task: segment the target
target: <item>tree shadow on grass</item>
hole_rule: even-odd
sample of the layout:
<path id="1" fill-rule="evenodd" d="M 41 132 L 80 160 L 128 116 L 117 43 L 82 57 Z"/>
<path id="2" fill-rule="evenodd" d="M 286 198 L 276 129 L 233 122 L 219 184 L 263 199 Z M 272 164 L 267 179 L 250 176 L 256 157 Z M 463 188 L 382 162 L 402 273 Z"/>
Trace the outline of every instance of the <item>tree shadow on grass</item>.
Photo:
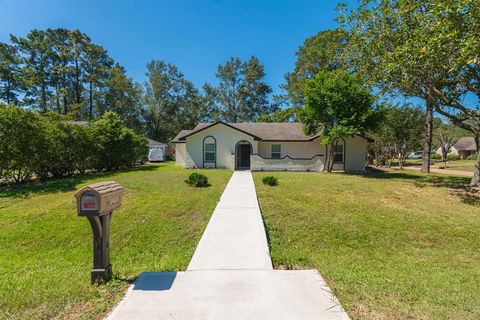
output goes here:
<path id="1" fill-rule="evenodd" d="M 460 198 L 460 200 L 466 204 L 474 206 L 480 206 L 480 193 L 478 189 L 472 188 L 469 184 L 471 178 L 462 176 L 449 175 L 438 173 L 432 173 L 428 174 L 412 171 L 407 172 L 395 170 L 381 170 L 373 168 L 369 168 L 365 173 L 342 173 L 346 175 L 351 175 L 360 176 L 367 179 L 376 179 L 387 180 L 391 179 L 402 180 L 410 182 L 417 188 L 432 187 L 447 188 L 451 194 Z"/>
<path id="2" fill-rule="evenodd" d="M 119 173 L 137 171 L 152 171 L 157 169 L 160 165 L 144 165 L 137 167 L 123 170 L 115 171 L 99 172 L 95 173 L 91 172 L 77 175 L 72 177 L 68 177 L 48 180 L 46 181 L 40 181 L 36 180 L 34 181 L 16 184 L 0 185 L 0 198 L 16 198 L 27 197 L 32 194 L 43 194 L 61 192 L 72 192 L 76 190 L 78 185 L 82 184 L 87 181 L 96 178 L 103 178 L 107 179 Z"/>
<path id="3" fill-rule="evenodd" d="M 366 178 L 379 179 L 394 179 L 414 181 L 420 186 L 453 187 L 464 187 L 468 185 L 470 181 L 470 177 L 452 175 L 448 175 L 441 173 L 434 173 L 426 174 L 414 171 L 386 170 L 382 170 L 374 168 L 369 168 L 365 173 L 344 173 L 346 174 L 350 174 L 362 176 Z"/>

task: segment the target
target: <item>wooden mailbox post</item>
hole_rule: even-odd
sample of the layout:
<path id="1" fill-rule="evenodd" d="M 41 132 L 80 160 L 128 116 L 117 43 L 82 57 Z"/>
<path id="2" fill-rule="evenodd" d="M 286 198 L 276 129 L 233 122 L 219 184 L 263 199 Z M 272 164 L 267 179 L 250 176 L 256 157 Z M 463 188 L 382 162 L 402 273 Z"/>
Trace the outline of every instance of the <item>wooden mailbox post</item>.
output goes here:
<path id="1" fill-rule="evenodd" d="M 110 262 L 109 249 L 110 225 L 113 210 L 117 208 L 121 205 L 123 187 L 114 181 L 106 181 L 90 185 L 82 189 L 75 193 L 77 204 L 77 210 L 78 216 L 85 216 L 89 220 L 93 233 L 93 268 L 91 271 L 91 284 L 95 283 L 99 279 L 105 281 L 109 281 L 112 276 L 112 268 Z"/>

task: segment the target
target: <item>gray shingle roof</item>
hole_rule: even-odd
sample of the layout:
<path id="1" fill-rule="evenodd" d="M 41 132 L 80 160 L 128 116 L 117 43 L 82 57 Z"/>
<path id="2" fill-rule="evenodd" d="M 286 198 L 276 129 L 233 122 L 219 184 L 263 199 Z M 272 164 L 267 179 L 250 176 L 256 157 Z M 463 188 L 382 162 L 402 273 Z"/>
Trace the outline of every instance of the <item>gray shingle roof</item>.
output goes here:
<path id="1" fill-rule="evenodd" d="M 163 143 L 150 139 L 148 139 L 148 143 L 149 147 L 167 147 L 167 145 Z"/>
<path id="2" fill-rule="evenodd" d="M 463 150 L 470 151 L 476 151 L 476 147 L 474 137 L 463 137 L 459 139 L 453 146 L 457 151 Z"/>
<path id="3" fill-rule="evenodd" d="M 174 143 L 184 142 L 186 136 L 199 132 L 213 125 L 222 124 L 226 125 L 252 136 L 257 140 L 278 141 L 308 141 L 320 136 L 316 135 L 311 136 L 307 135 L 303 132 L 303 123 L 263 123 L 259 122 L 257 123 L 200 123 L 192 130 L 183 130 L 171 141 Z"/>
<path id="4" fill-rule="evenodd" d="M 186 141 L 180 141 L 179 139 L 184 136 L 188 134 L 194 130 L 181 130 L 173 139 L 171 142 L 172 143 L 183 143 Z"/>

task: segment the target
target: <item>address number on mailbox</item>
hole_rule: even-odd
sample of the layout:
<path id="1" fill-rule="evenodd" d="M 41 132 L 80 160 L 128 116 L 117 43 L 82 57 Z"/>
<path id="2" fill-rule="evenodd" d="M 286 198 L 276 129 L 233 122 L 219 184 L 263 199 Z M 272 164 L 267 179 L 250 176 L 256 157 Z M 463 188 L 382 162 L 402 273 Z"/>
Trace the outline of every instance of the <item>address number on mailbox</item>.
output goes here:
<path id="1" fill-rule="evenodd" d="M 82 195 L 81 200 L 81 211 L 97 211 L 98 209 L 98 198 L 94 193 L 90 192 L 87 192 Z"/>

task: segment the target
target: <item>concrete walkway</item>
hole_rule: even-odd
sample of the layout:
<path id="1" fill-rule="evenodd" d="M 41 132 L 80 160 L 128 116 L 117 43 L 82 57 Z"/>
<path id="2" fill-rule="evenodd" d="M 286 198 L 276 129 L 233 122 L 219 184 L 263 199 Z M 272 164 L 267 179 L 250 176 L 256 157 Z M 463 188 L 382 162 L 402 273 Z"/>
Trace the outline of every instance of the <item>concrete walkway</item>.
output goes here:
<path id="1" fill-rule="evenodd" d="M 199 243 L 187 270 L 267 269 L 273 270 L 266 236 L 252 176 L 249 171 L 238 171 L 233 174 L 219 202 Z"/>
<path id="2" fill-rule="evenodd" d="M 186 272 L 172 272 L 142 273 L 135 283 L 128 291 L 125 297 L 108 318 L 113 319 L 253 319 L 350 319 L 331 292 L 317 270 L 273 270 L 266 236 L 252 176 L 249 171 L 240 171 L 234 173 L 221 198 L 198 245 Z"/>

